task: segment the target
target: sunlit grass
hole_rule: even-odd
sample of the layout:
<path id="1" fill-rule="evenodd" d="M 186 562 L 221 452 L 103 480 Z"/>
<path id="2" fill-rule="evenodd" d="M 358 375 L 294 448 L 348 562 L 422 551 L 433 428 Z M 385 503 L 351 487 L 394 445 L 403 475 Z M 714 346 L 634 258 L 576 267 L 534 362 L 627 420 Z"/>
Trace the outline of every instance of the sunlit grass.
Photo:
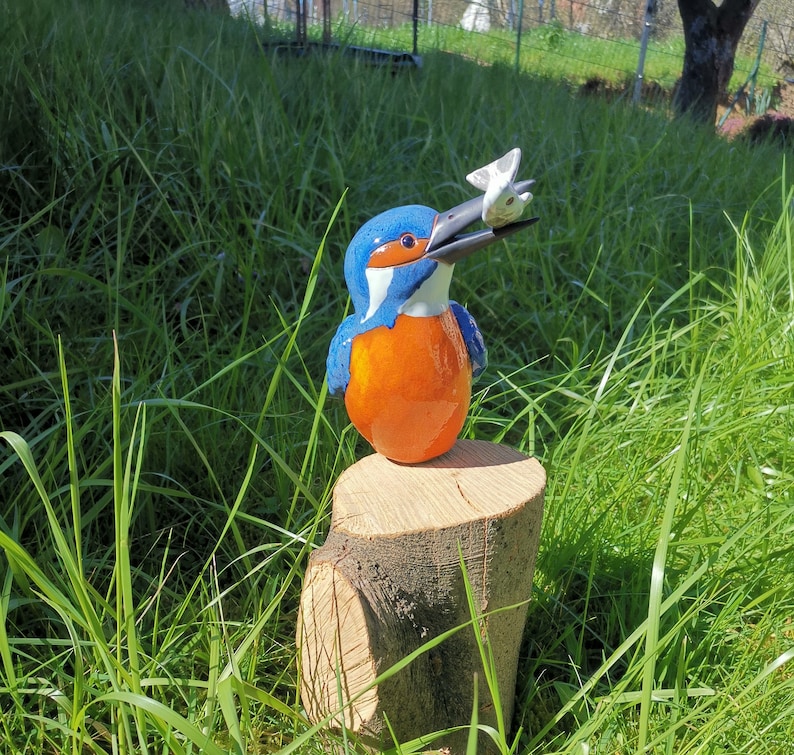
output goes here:
<path id="1" fill-rule="evenodd" d="M 640 56 L 640 42 L 636 39 L 611 38 L 595 34 L 584 34 L 568 30 L 560 22 L 552 22 L 524 29 L 519 40 L 517 31 L 495 29 L 482 33 L 468 32 L 458 26 L 419 24 L 417 32 L 417 52 L 427 54 L 440 50 L 463 56 L 486 65 L 499 64 L 515 68 L 527 74 L 551 77 L 577 86 L 595 77 L 617 86 L 626 86 L 631 94 Z M 681 75 L 684 47 L 683 35 L 678 34 L 662 40 L 651 39 L 648 43 L 643 71 L 644 80 L 658 85 L 670 92 Z M 413 27 L 409 24 L 387 27 L 369 26 L 341 21 L 334 28 L 334 41 L 344 44 L 358 44 L 394 50 L 413 50 Z M 755 59 L 740 52 L 736 57 L 734 74 L 729 87 L 732 92 L 745 83 L 754 67 Z M 757 86 L 770 89 L 778 80 L 771 66 L 762 60 L 757 77 Z M 271 28 L 272 33 L 283 38 L 291 37 L 292 31 L 288 26 Z M 319 40 L 319 27 L 312 31 Z"/>
<path id="2" fill-rule="evenodd" d="M 331 488 L 340 471 L 367 451 L 324 386 L 325 349 L 347 305 L 340 267 L 344 248 L 360 222 L 394 204 L 420 202 L 443 209 L 470 195 L 462 176 L 515 144 L 524 150 L 523 175 L 538 178 L 533 207 L 542 220 L 527 234 L 457 266 L 452 293 L 476 315 L 490 348 L 490 367 L 479 384 L 466 435 L 508 444 L 539 457 L 550 473 L 545 516 L 514 719 L 497 736 L 502 752 L 789 752 L 794 738 L 793 530 L 794 262 L 791 167 L 773 146 L 752 148 L 647 112 L 576 97 L 549 77 L 515 75 L 510 59 L 489 68 L 451 55 L 426 53 L 423 70 L 395 76 L 336 55 L 294 61 L 262 48 L 257 28 L 143 4 L 143 12 L 97 1 L 64 9 L 51 3 L 0 11 L 8 64 L 0 68 L 0 501 L 0 740 L 8 753 L 322 751 L 298 701 L 294 638 L 297 598 L 307 554 L 327 529 Z"/>

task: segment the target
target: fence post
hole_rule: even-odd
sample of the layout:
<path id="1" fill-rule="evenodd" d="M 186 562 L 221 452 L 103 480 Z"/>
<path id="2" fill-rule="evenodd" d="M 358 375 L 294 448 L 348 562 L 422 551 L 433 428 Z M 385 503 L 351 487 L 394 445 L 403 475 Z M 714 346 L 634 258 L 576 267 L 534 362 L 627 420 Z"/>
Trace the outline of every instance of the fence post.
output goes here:
<path id="1" fill-rule="evenodd" d="M 652 23 L 653 14 L 655 13 L 655 0 L 647 0 L 645 11 L 644 23 L 640 46 L 639 56 L 633 96 L 633 103 L 636 104 L 640 101 L 642 87 L 644 66 L 647 49 Z"/>
<path id="2" fill-rule="evenodd" d="M 413 0 L 412 17 L 413 50 L 412 48 L 413 55 L 418 55 L 418 26 L 419 4 L 419 0 Z"/>
<path id="3" fill-rule="evenodd" d="M 764 47 L 768 21 L 765 19 L 762 24 L 759 44 L 755 61 L 748 78 L 737 91 L 725 112 L 718 122 L 717 127 L 722 128 L 728 118 L 742 95 L 748 84 L 752 85 L 747 103 L 748 107 L 753 104 L 754 99 L 757 76 L 760 66 Z"/>
<path id="4" fill-rule="evenodd" d="M 517 36 L 516 41 L 516 47 L 515 68 L 517 74 L 520 69 L 520 53 L 521 43 L 522 27 L 524 7 L 524 0 L 519 0 L 518 3 Z"/>

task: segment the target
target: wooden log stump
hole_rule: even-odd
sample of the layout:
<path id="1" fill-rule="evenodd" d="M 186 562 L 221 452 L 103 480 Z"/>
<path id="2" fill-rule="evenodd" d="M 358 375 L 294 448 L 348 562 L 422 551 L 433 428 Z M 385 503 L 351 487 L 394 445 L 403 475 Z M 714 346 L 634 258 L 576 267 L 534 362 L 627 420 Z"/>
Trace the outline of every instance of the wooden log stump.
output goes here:
<path id="1" fill-rule="evenodd" d="M 445 728 L 467 725 L 472 714 L 474 675 L 478 675 L 479 722 L 496 727 L 496 713 L 483 673 L 475 632 L 485 628 L 491 646 L 505 724 L 509 729 L 513 710 L 517 665 L 542 518 L 545 472 L 538 462 L 504 446 L 478 441 L 459 441 L 449 453 L 419 465 L 399 465 L 376 453 L 359 461 L 341 475 L 335 487 L 331 528 L 326 543 L 311 555 L 304 582 L 297 629 L 302 700 L 311 721 L 341 710 L 333 724 L 344 725 L 375 750 L 391 746 L 386 718 L 400 743 Z M 375 678 L 431 639 L 472 619 L 466 596 L 461 554 L 480 615 L 487 614 L 478 628 L 466 626 L 375 687 Z M 433 747 L 448 747 L 453 755 L 465 751 L 466 731 L 437 740 Z M 482 737 L 480 752 L 489 750 Z"/>

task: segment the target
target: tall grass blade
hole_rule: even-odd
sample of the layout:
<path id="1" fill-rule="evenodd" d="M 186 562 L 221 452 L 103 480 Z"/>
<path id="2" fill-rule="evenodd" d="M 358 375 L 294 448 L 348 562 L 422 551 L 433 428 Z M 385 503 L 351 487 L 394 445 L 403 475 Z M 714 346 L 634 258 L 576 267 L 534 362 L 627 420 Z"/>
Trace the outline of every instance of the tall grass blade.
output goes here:
<path id="1" fill-rule="evenodd" d="M 706 375 L 703 369 L 693 388 L 680 440 L 675 450 L 674 465 L 652 565 L 648 607 L 648 616 L 645 634 L 645 654 L 639 715 L 638 752 L 644 752 L 648 740 L 655 682 L 660 650 L 659 639 L 665 585 L 667 581 L 667 555 L 673 532 L 677 503 L 681 500 L 685 466 L 689 457 L 690 437 L 699 420 L 702 388 Z"/>

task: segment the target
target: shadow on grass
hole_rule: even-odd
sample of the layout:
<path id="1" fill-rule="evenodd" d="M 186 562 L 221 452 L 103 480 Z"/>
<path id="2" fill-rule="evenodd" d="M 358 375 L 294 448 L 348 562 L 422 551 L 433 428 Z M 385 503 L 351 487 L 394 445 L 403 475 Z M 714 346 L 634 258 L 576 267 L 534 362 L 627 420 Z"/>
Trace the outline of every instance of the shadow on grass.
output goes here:
<path id="1" fill-rule="evenodd" d="M 603 549 L 572 553 L 561 563 L 555 564 L 557 574 L 534 593 L 528 614 L 520 657 L 515 725 L 524 727 L 530 737 L 547 725 L 587 679 L 597 672 L 607 658 L 612 655 L 631 632 L 646 616 L 652 554 L 617 555 Z M 556 723 L 549 733 L 551 738 L 580 728 L 579 714 L 586 713 L 583 705 Z M 600 690 L 604 695 L 627 672 L 631 658 L 625 655 L 613 665 Z M 543 573 L 542 562 L 538 572 Z"/>

